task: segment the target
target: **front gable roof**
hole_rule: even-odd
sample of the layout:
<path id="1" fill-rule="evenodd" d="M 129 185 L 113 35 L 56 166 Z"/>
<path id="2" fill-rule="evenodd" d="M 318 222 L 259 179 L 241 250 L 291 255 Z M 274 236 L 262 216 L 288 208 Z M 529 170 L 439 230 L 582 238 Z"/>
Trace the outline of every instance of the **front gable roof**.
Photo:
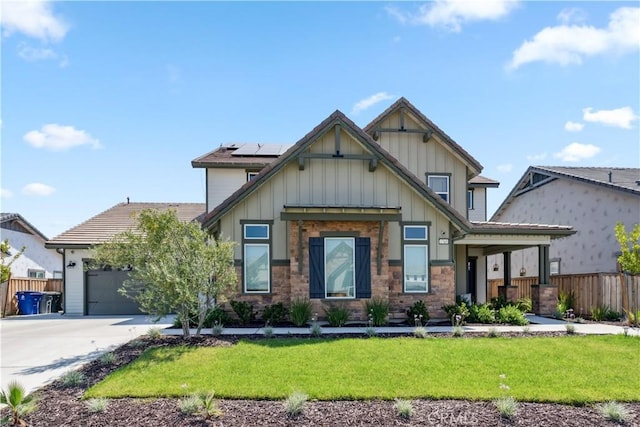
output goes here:
<path id="1" fill-rule="evenodd" d="M 383 148 L 339 110 L 337 110 L 307 134 L 276 160 L 264 168 L 253 180 L 249 181 L 204 217 L 203 226 L 209 228 L 235 206 L 251 194 L 256 191 L 268 180 L 289 163 L 304 158 L 304 153 L 314 142 L 333 129 L 338 126 L 350 134 L 372 154 L 371 167 L 378 161 L 386 166 L 415 190 L 439 211 L 451 220 L 460 230 L 467 230 L 471 227 L 469 222 L 423 182 L 406 168 L 399 161 Z"/>
<path id="2" fill-rule="evenodd" d="M 2 228 L 15 229 L 31 234 L 39 238 L 43 241 L 49 240 L 48 238 L 34 226 L 26 220 L 23 216 L 18 213 L 0 213 L 0 223 Z"/>
<path id="3" fill-rule="evenodd" d="M 557 179 L 566 179 L 625 193 L 640 196 L 640 168 L 585 167 L 538 166 L 530 166 L 523 175 L 493 215 L 492 220 L 499 217 L 512 201 L 516 197 L 529 191 L 547 184 Z"/>
<path id="4" fill-rule="evenodd" d="M 435 132 L 446 148 L 459 157 L 470 169 L 470 176 L 478 175 L 483 169 L 482 165 L 472 156 L 442 130 L 434 123 L 429 119 L 404 97 L 402 97 L 393 104 L 366 126 L 364 127 L 364 131 L 373 137 L 376 131 L 387 118 L 398 111 L 406 112 L 412 115 L 415 121 L 425 127 L 425 129 Z M 405 129 L 399 129 L 400 132 Z"/>

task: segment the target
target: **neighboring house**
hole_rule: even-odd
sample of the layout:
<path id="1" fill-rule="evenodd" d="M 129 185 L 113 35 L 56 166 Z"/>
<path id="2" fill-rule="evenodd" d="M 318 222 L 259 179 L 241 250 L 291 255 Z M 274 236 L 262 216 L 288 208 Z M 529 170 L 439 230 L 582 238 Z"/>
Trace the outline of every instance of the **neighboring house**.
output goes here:
<path id="1" fill-rule="evenodd" d="M 135 214 L 146 209 L 155 209 L 161 211 L 173 209 L 182 221 L 193 221 L 205 213 L 205 205 L 201 203 L 127 203 L 118 204 L 61 234 L 46 243 L 46 247 L 62 251 L 64 268 L 64 312 L 68 314 L 101 315 L 128 314 L 141 314 L 136 303 L 118 293 L 118 289 L 128 274 L 126 269 L 115 269 L 85 270 L 86 265 L 92 255 L 90 248 L 106 241 L 117 234 L 135 227 Z"/>
<path id="2" fill-rule="evenodd" d="M 549 250 L 551 274 L 569 275 L 595 273 L 614 273 L 618 271 L 617 264 L 620 248 L 614 233 L 616 222 L 621 221 L 629 232 L 640 220 L 640 168 L 531 166 L 524 174 L 493 216 L 492 221 L 536 223 L 570 224 L 577 232 L 570 237 L 553 241 Z M 513 257 L 516 262 L 512 264 L 512 274 L 535 275 L 537 271 L 536 260 L 531 251 L 521 251 Z M 491 271 L 490 278 L 500 275 L 503 268 L 501 259 L 497 259 L 498 272 Z"/>
<path id="3" fill-rule="evenodd" d="M 434 317 L 443 317 L 442 305 L 453 303 L 456 295 L 465 294 L 477 301 L 486 300 L 486 255 L 499 254 L 509 259 L 512 249 L 536 247 L 541 267 L 541 285 L 533 295 L 534 305 L 540 312 L 553 313 L 557 291 L 548 285 L 548 247 L 554 238 L 571 235 L 571 227 L 539 224 L 508 224 L 470 221 L 468 217 L 484 220 L 486 216 L 485 190 L 499 183 L 479 177 L 482 165 L 405 99 L 401 98 L 362 130 L 338 110 L 331 115 L 283 154 L 269 160 L 263 169 L 220 203 L 208 201 L 203 226 L 217 236 L 237 242 L 235 254 L 239 283 L 233 298 L 250 302 L 259 310 L 268 304 L 282 302 L 287 306 L 297 298 L 310 298 L 317 313 L 323 317 L 323 307 L 342 302 L 356 318 L 366 319 L 362 302 L 377 297 L 389 302 L 392 318 L 403 318 L 408 307 L 418 300 L 424 300 Z M 214 198 L 217 181 L 211 177 L 221 168 L 231 166 L 215 158 L 219 149 L 193 161 L 192 166 L 207 169 L 208 197 Z M 248 161 L 249 153 L 234 156 L 226 147 L 225 158 L 244 157 L 241 169 L 265 160 Z"/>
<path id="4" fill-rule="evenodd" d="M 22 247 L 26 247 L 25 251 L 11 266 L 11 273 L 13 278 L 62 278 L 62 255 L 56 251 L 44 248 L 47 237 L 18 213 L 0 213 L 0 240 L 8 240 L 11 248 L 9 254 L 3 254 L 10 258 L 16 255 Z"/>

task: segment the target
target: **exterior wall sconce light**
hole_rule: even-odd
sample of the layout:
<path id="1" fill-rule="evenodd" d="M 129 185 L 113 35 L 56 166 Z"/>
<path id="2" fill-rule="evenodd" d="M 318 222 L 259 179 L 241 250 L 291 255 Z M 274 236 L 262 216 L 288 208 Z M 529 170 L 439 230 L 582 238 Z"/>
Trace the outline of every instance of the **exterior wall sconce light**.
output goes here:
<path id="1" fill-rule="evenodd" d="M 523 267 L 521 268 L 519 273 L 521 277 L 526 275 L 526 269 Z"/>
<path id="2" fill-rule="evenodd" d="M 68 262 L 67 268 L 74 268 L 76 266 L 76 262 L 74 261 L 69 261 L 69 264 Z"/>

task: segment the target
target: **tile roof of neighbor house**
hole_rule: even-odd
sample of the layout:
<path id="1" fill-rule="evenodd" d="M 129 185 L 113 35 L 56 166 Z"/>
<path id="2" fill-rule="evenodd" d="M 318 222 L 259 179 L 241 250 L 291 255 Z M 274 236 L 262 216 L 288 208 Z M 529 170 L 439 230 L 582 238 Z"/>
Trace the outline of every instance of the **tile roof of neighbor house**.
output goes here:
<path id="1" fill-rule="evenodd" d="M 0 213 L 0 225 L 9 222 L 18 221 L 22 226 L 33 234 L 41 238 L 45 241 L 49 239 L 34 226 L 29 222 L 21 215 L 18 213 Z"/>
<path id="2" fill-rule="evenodd" d="M 451 149 L 467 162 L 469 166 L 473 167 L 475 171 L 474 175 L 478 174 L 482 171 L 483 167 L 479 162 L 427 117 L 405 98 L 401 97 L 393 104 L 362 129 L 367 133 L 372 135 L 383 120 L 387 118 L 390 114 L 399 109 L 404 108 L 410 111 L 418 120 L 423 122 L 422 124 L 434 131 L 438 133 L 441 138 L 449 145 Z"/>
<path id="3" fill-rule="evenodd" d="M 315 139 L 331 129 L 336 125 L 342 126 L 346 131 L 350 131 L 361 143 L 378 156 L 380 161 L 386 165 L 433 204 L 435 208 L 451 219 L 452 222 L 462 229 L 467 230 L 471 228 L 470 222 L 437 194 L 427 187 L 425 183 L 413 174 L 394 157 L 383 148 L 339 110 L 336 110 L 276 160 L 267 166 L 253 179 L 245 184 L 205 216 L 203 220 L 203 226 L 208 227 L 246 197 L 258 189 L 266 181 L 286 164 L 302 153 Z"/>
<path id="4" fill-rule="evenodd" d="M 516 195 L 529 181 L 530 174 L 535 173 L 548 176 L 551 179 L 568 179 L 578 181 L 590 185 L 598 186 L 635 195 L 640 196 L 640 168 L 593 167 L 538 166 L 530 166 L 495 212 L 491 219 L 497 218 L 511 202 Z M 551 180 L 539 182 L 538 186 L 544 185 Z"/>
<path id="5" fill-rule="evenodd" d="M 45 247 L 50 248 L 78 248 L 87 247 L 104 242 L 119 233 L 131 229 L 135 224 L 135 213 L 148 209 L 153 209 L 164 211 L 171 209 L 175 210 L 179 219 L 183 221 L 199 221 L 205 212 L 205 203 L 120 203 L 76 226 L 66 231 L 46 242 Z"/>
<path id="6" fill-rule="evenodd" d="M 483 176 L 481 175 L 477 175 L 469 180 L 468 183 L 470 188 L 477 187 L 490 187 L 495 188 L 499 187 L 500 183 L 499 182 Z"/>
<path id="7" fill-rule="evenodd" d="M 193 168 L 208 168 L 213 167 L 218 168 L 231 167 L 235 168 L 239 167 L 256 168 L 260 169 L 274 161 L 292 145 L 290 144 L 274 144 L 262 143 L 258 144 L 252 143 L 233 143 L 220 146 L 214 150 L 195 159 L 191 163 Z M 250 146 L 256 146 L 263 149 L 258 149 L 255 153 L 239 155 L 237 152 Z"/>

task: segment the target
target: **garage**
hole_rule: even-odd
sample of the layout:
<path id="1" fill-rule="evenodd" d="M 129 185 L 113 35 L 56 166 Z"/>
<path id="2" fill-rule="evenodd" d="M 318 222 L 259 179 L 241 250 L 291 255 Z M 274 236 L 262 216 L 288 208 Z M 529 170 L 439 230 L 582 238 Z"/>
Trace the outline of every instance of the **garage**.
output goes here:
<path id="1" fill-rule="evenodd" d="M 129 278 L 129 272 L 118 270 L 88 270 L 86 274 L 86 314 L 91 315 L 125 315 L 142 314 L 136 301 L 126 297 L 118 292 L 123 282 Z"/>

